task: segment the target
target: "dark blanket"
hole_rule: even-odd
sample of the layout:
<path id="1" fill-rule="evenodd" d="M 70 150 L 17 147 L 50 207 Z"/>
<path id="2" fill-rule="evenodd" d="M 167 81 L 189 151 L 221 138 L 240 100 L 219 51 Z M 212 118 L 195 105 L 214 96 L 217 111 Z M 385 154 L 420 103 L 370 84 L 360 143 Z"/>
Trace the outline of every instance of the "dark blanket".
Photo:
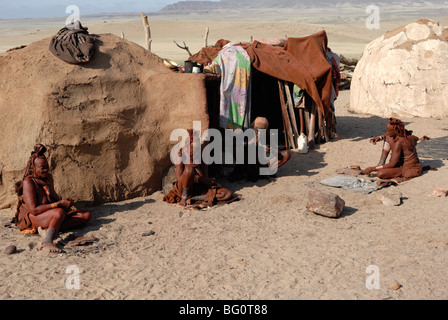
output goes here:
<path id="1" fill-rule="evenodd" d="M 71 64 L 78 64 L 88 62 L 93 56 L 95 52 L 95 45 L 94 38 L 90 36 L 87 30 L 88 28 L 83 27 L 79 22 L 76 27 L 72 29 L 68 29 L 67 27 L 62 28 L 51 40 L 49 48 L 54 55 L 64 61 Z"/>
<path id="2" fill-rule="evenodd" d="M 200 51 L 189 58 L 190 61 L 193 61 L 203 65 L 204 66 L 206 66 L 211 63 L 217 57 L 219 53 L 225 45 L 229 43 L 230 41 L 222 39 L 219 39 L 214 46 L 210 47 L 205 47 L 200 50 Z"/>

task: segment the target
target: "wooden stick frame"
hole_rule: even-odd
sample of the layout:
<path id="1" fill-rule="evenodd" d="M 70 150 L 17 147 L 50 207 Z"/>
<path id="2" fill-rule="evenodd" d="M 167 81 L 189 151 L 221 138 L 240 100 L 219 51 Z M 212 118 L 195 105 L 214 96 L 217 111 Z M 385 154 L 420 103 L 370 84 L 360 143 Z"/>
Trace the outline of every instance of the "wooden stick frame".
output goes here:
<path id="1" fill-rule="evenodd" d="M 298 143 L 299 133 L 297 127 L 297 123 L 294 110 L 294 102 L 291 93 L 290 87 L 288 82 L 284 80 L 284 90 L 285 90 L 288 103 L 288 109 L 294 137 L 293 136 L 294 144 L 295 148 L 298 148 Z"/>
<path id="2" fill-rule="evenodd" d="M 208 45 L 208 39 L 209 31 L 209 27 L 206 27 L 206 30 L 204 38 L 204 47 L 207 47 Z"/>
<path id="3" fill-rule="evenodd" d="M 296 144 L 297 144 L 297 140 L 295 141 L 292 128 L 291 125 L 291 121 L 288 113 L 287 106 L 285 99 L 284 85 L 283 84 L 281 80 L 278 80 L 278 83 L 280 99 L 281 108 L 285 131 L 285 136 L 286 134 L 285 141 L 287 149 L 294 148 L 295 148 Z"/>
<path id="4" fill-rule="evenodd" d="M 141 16 L 144 28 L 145 35 L 146 47 L 150 52 L 151 50 L 151 44 L 152 42 L 150 28 L 148 20 L 148 17 L 142 12 L 141 11 Z"/>
<path id="5" fill-rule="evenodd" d="M 183 47 L 179 45 L 176 41 L 173 41 L 176 45 L 178 47 L 181 49 L 186 50 L 189 55 L 190 58 L 192 55 L 189 49 L 183 40 L 184 47 L 183 45 Z"/>

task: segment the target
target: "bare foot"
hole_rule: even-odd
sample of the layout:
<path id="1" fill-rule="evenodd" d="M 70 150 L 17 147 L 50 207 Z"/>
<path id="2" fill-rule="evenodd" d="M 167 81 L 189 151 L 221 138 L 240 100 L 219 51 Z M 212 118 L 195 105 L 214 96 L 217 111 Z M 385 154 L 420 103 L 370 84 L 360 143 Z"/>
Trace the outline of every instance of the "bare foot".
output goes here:
<path id="1" fill-rule="evenodd" d="M 181 207 L 185 207 L 186 205 L 186 200 L 188 199 L 182 198 L 179 203 L 179 204 Z"/>
<path id="2" fill-rule="evenodd" d="M 43 251 L 50 253 L 61 253 L 62 251 L 58 248 L 51 242 L 43 242 L 41 246 L 40 250 Z"/>

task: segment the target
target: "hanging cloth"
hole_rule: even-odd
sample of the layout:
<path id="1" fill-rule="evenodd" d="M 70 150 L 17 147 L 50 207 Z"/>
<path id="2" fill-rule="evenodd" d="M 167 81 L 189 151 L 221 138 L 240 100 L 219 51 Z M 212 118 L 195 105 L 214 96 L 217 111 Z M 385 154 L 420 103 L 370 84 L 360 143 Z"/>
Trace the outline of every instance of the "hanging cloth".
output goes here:
<path id="1" fill-rule="evenodd" d="M 234 129 L 243 127 L 246 113 L 247 106 L 250 105 L 250 82 L 251 66 L 250 57 L 241 46 L 225 46 L 219 53 L 214 62 L 218 63 L 220 67 L 221 80 L 220 91 L 220 127 Z"/>

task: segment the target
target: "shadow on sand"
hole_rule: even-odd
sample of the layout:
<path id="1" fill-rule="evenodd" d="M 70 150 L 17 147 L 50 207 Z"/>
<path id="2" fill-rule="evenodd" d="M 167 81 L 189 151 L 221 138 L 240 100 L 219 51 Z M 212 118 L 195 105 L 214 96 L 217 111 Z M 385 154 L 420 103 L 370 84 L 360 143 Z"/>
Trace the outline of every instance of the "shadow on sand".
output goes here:
<path id="1" fill-rule="evenodd" d="M 438 163 L 440 163 L 444 160 L 448 160 L 448 136 L 437 138 L 427 140 L 423 140 L 418 142 L 417 146 L 417 150 L 419 158 L 422 159 L 432 167 L 437 167 Z"/>
<path id="2" fill-rule="evenodd" d="M 263 187 L 273 182 L 277 178 L 288 176 L 312 176 L 318 174 L 317 170 L 323 168 L 328 165 L 324 160 L 324 153 L 315 151 L 320 147 L 318 145 L 315 150 L 311 150 L 306 154 L 300 154 L 296 151 L 291 152 L 291 158 L 284 166 L 280 167 L 274 176 L 260 176 L 256 182 L 250 181 L 243 177 L 242 179 L 231 183 L 227 178 L 227 175 L 233 170 L 233 166 L 226 166 L 226 174 L 217 178 L 217 182 L 221 184 L 222 186 L 235 192 L 248 187 Z"/>
<path id="3" fill-rule="evenodd" d="M 337 124 L 337 131 L 342 139 L 349 139 L 353 141 L 359 141 L 370 138 L 379 136 L 384 134 L 386 130 L 386 126 L 389 120 L 388 118 L 384 118 L 376 116 L 372 116 L 367 118 L 363 117 L 349 116 L 341 116 L 336 118 Z M 409 124 L 409 123 L 403 121 L 405 126 Z"/>
<path id="4" fill-rule="evenodd" d="M 78 237 L 84 237 L 88 232 L 96 231 L 108 224 L 113 223 L 116 219 L 107 218 L 108 216 L 120 212 L 130 211 L 135 210 L 147 204 L 153 203 L 156 201 L 152 199 L 148 199 L 127 203 L 122 203 L 104 204 L 96 206 L 87 207 L 82 210 L 87 210 L 91 212 L 91 220 L 85 225 L 80 226 L 69 230 L 65 230 L 61 232 L 60 237 L 58 244 L 60 247 L 64 247 L 69 241 L 73 240 Z"/>

